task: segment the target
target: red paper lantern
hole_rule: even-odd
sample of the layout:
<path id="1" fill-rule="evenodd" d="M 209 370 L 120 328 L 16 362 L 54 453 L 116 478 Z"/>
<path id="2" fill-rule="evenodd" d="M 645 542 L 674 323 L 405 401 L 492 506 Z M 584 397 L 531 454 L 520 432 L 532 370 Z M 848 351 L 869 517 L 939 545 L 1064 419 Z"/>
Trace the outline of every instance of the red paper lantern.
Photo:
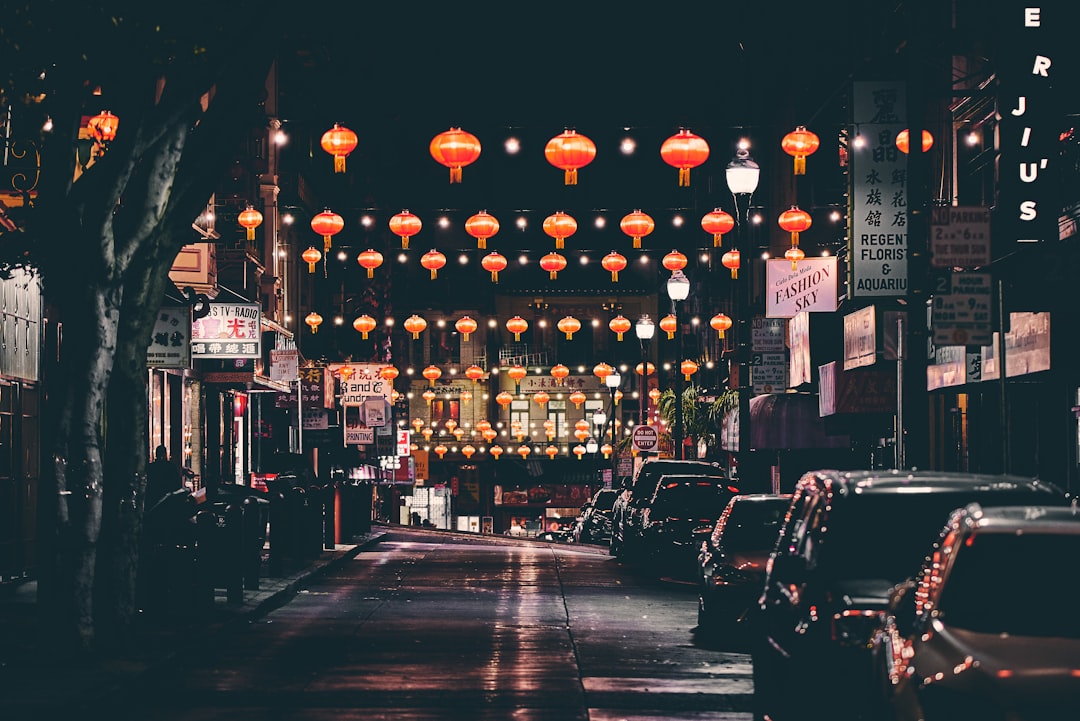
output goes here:
<path id="1" fill-rule="evenodd" d="M 550 374 L 555 380 L 557 385 L 561 386 L 564 379 L 567 378 L 570 372 L 568 367 L 562 364 L 556 364 L 551 369 Z"/>
<path id="2" fill-rule="evenodd" d="M 405 330 L 413 335 L 413 339 L 419 339 L 419 334 L 425 330 L 427 326 L 427 322 L 421 317 L 415 314 L 405 320 L 403 326 Z"/>
<path id="3" fill-rule="evenodd" d="M 684 360 L 680 366 L 680 371 L 684 376 L 686 381 L 690 381 L 692 375 L 698 371 L 698 365 L 696 362 L 689 360 Z"/>
<path id="4" fill-rule="evenodd" d="M 396 235 L 400 237 L 402 244 L 402 249 L 408 249 L 410 238 L 419 233 L 422 228 L 422 220 L 408 210 L 404 210 L 399 213 L 392 216 L 389 222 L 389 229 Z"/>
<path id="5" fill-rule="evenodd" d="M 722 265 L 730 270 L 732 279 L 737 279 L 738 275 L 738 270 L 741 263 L 741 252 L 737 249 L 733 249 L 724 253 L 722 257 Z"/>
<path id="6" fill-rule="evenodd" d="M 255 239 L 255 228 L 262 224 L 264 216 L 249 203 L 244 210 L 240 212 L 237 218 L 238 224 L 246 229 L 246 241 L 252 241 Z"/>
<path id="7" fill-rule="evenodd" d="M 118 128 L 118 117 L 106 109 L 100 113 L 92 117 L 88 122 L 88 127 L 95 140 L 102 145 L 106 145 L 115 139 Z"/>
<path id="8" fill-rule="evenodd" d="M 572 340 L 573 334 L 581 329 L 581 322 L 573 316 L 566 316 L 557 323 L 558 330 L 566 334 L 566 340 Z"/>
<path id="9" fill-rule="evenodd" d="M 523 459 L 527 458 L 530 453 L 532 452 L 530 448 L 526 445 L 520 445 L 517 451 L 518 455 Z"/>
<path id="10" fill-rule="evenodd" d="M 618 273 L 626 268 L 627 262 L 626 258 L 617 252 L 612 251 L 602 259 L 601 264 L 603 268 L 611 273 L 611 278 L 613 282 L 618 282 Z"/>
<path id="11" fill-rule="evenodd" d="M 462 168 L 476 161 L 481 154 L 481 145 L 477 137 L 456 127 L 452 127 L 448 130 L 438 134 L 432 140 L 429 146 L 430 153 L 436 161 L 450 169 L 450 184 L 460 183 L 462 179 Z"/>
<path id="12" fill-rule="evenodd" d="M 361 333 L 362 339 L 367 340 L 368 338 L 368 334 L 378 326 L 375 319 L 368 315 L 364 314 L 354 319 L 353 326 L 355 330 Z"/>
<path id="13" fill-rule="evenodd" d="M 790 247 L 785 253 L 785 259 L 790 260 L 792 265 L 792 270 L 797 270 L 797 261 L 805 259 L 805 254 L 800 247 Z"/>
<path id="14" fill-rule="evenodd" d="M 434 451 L 436 452 L 440 459 L 442 459 L 449 449 L 444 445 L 440 444 L 434 447 Z"/>
<path id="15" fill-rule="evenodd" d="M 429 365 L 423 369 L 422 376 L 427 379 L 432 387 L 435 385 L 435 381 L 441 377 L 442 371 L 437 367 L 433 365 Z"/>
<path id="16" fill-rule="evenodd" d="M 469 316 L 464 316 L 455 323 L 455 327 L 458 332 L 462 334 L 464 341 L 468 342 L 472 333 L 473 333 L 477 330 L 478 326 L 477 322 Z"/>
<path id="17" fill-rule="evenodd" d="M 465 457 L 467 459 L 471 459 L 472 455 L 474 455 L 477 449 L 471 445 L 466 445 L 461 448 L 461 452 Z"/>
<path id="18" fill-rule="evenodd" d="M 576 445 L 573 449 L 573 453 L 577 456 L 578 460 L 581 460 L 583 455 L 586 451 L 585 447 L 581 445 Z"/>
<path id="19" fill-rule="evenodd" d="M 528 330 L 528 322 L 519 316 L 514 316 L 506 322 L 506 327 L 508 331 L 514 334 L 514 339 L 516 342 L 520 342 L 520 335 Z"/>
<path id="20" fill-rule="evenodd" d="M 543 229 L 546 234 L 555 239 L 556 243 L 556 249 L 563 249 L 565 238 L 569 237 L 575 233 L 578 227 L 575 219 L 571 216 L 561 211 L 558 211 L 544 219 Z"/>
<path id="21" fill-rule="evenodd" d="M 622 341 L 624 333 L 628 332 L 632 327 L 632 323 L 626 318 L 620 314 L 614 318 L 609 323 L 609 327 L 611 331 L 616 333 L 618 341 Z"/>
<path id="22" fill-rule="evenodd" d="M 493 283 L 498 283 L 498 273 L 507 267 L 507 261 L 505 257 L 495 251 L 485 256 L 481 261 L 481 266 L 491 274 L 491 279 Z"/>
<path id="23" fill-rule="evenodd" d="M 476 423 L 476 429 L 481 432 L 485 432 L 492 429 L 492 424 L 485 419 L 482 419 Z"/>
<path id="24" fill-rule="evenodd" d="M 347 156 L 357 147 L 358 141 L 356 133 L 336 122 L 332 128 L 322 135 L 320 143 L 323 150 L 334 157 L 334 173 L 345 173 L 345 161 Z"/>
<path id="25" fill-rule="evenodd" d="M 495 399 L 497 403 L 501 406 L 505 407 L 509 405 L 513 400 L 513 396 L 509 393 L 504 391 L 498 394 Z"/>
<path id="26" fill-rule="evenodd" d="M 820 140 L 817 135 L 810 131 L 805 126 L 799 125 L 795 130 L 785 135 L 781 143 L 783 151 L 794 157 L 794 175 L 805 175 L 806 157 L 814 153 L 820 147 Z"/>
<path id="27" fill-rule="evenodd" d="M 368 278 L 373 278 L 374 274 L 374 269 L 382 265 L 384 260 L 383 255 L 375 250 L 369 248 L 358 255 L 357 261 L 361 267 L 366 269 Z"/>
<path id="28" fill-rule="evenodd" d="M 484 371 L 479 365 L 471 365 L 466 369 L 465 374 L 466 377 L 476 383 L 484 377 Z"/>
<path id="29" fill-rule="evenodd" d="M 533 394 L 533 401 L 541 406 L 545 406 L 547 402 L 549 402 L 550 398 L 549 394 L 543 391 L 541 391 Z"/>
<path id="30" fill-rule="evenodd" d="M 662 263 L 663 267 L 669 271 L 682 270 L 687 266 L 688 262 L 686 255 L 679 251 L 673 250 L 664 256 Z"/>
<path id="31" fill-rule="evenodd" d="M 558 272 L 565 269 L 567 265 L 567 261 L 565 257 L 557 253 L 548 253 L 541 258 L 540 263 L 541 268 L 549 272 L 549 276 L 551 280 L 556 280 Z"/>
<path id="32" fill-rule="evenodd" d="M 703 138 L 686 129 L 681 129 L 678 133 L 665 140 L 661 147 L 660 153 L 663 160 L 668 164 L 679 169 L 679 187 L 686 187 L 690 186 L 690 169 L 699 166 L 706 161 L 709 155 L 709 146 Z"/>
<path id="33" fill-rule="evenodd" d="M 613 367 L 608 364 L 602 362 L 593 367 L 593 374 L 603 382 L 606 378 L 615 372 Z"/>
<path id="34" fill-rule="evenodd" d="M 400 374 L 399 370 L 393 366 L 386 366 L 379 371 L 380 377 L 387 381 L 392 383 Z"/>
<path id="35" fill-rule="evenodd" d="M 624 233 L 633 239 L 633 247 L 637 249 L 641 248 L 641 239 L 653 232 L 655 225 L 653 218 L 640 210 L 636 209 L 622 218 L 620 222 L 620 227 Z"/>
<path id="36" fill-rule="evenodd" d="M 414 428 L 415 432 L 419 433 L 424 426 L 424 421 L 420 418 L 414 418 L 411 424 Z"/>
<path id="37" fill-rule="evenodd" d="M 655 374 L 656 369 L 654 364 L 650 362 L 646 363 L 638 363 L 635 369 L 636 374 L 640 376 L 647 372 L 647 375 L 651 375 Z"/>
<path id="38" fill-rule="evenodd" d="M 603 454 L 605 459 L 608 459 L 613 451 L 612 445 L 606 443 L 601 446 L 600 450 Z"/>
<path id="39" fill-rule="evenodd" d="M 486 249 L 487 245 L 487 240 L 497 234 L 500 228 L 500 225 L 497 219 L 485 210 L 482 210 L 468 218 L 465 224 L 466 231 L 469 235 L 477 240 L 477 245 L 478 249 Z"/>
<path id="40" fill-rule="evenodd" d="M 725 336 L 725 331 L 731 328 L 733 323 L 730 317 L 723 313 L 719 313 L 710 319 L 710 325 L 713 329 L 718 331 L 719 338 L 723 339 Z"/>
<path id="41" fill-rule="evenodd" d="M 316 312 L 312 311 L 305 318 L 305 323 L 310 327 L 312 334 L 317 333 L 318 327 L 322 324 L 323 320 L 322 316 Z"/>
<path id="42" fill-rule="evenodd" d="M 674 339 L 678 326 L 677 316 L 670 314 L 660 320 L 659 325 L 660 329 L 666 332 L 669 340 Z"/>
<path id="43" fill-rule="evenodd" d="M 490 448 L 489 452 L 497 461 L 504 452 L 504 449 L 500 446 L 495 445 Z"/>
<path id="44" fill-rule="evenodd" d="M 560 134 L 549 140 L 545 147 L 545 158 L 554 166 L 564 170 L 564 185 L 577 185 L 578 175 L 577 170 L 592 162 L 597 152 L 595 143 L 587 137 L 579 134 L 574 130 L 567 129 Z"/>
<path id="45" fill-rule="evenodd" d="M 581 391 L 575 391 L 570 394 L 569 398 L 571 402 L 575 404 L 575 408 L 580 408 L 582 403 L 583 403 L 588 399 L 585 393 Z"/>
<path id="46" fill-rule="evenodd" d="M 796 206 L 792 206 L 789 210 L 784 211 L 778 218 L 778 223 L 781 228 L 791 234 L 792 247 L 798 246 L 799 242 L 799 233 L 804 231 L 810 228 L 812 224 L 812 216 L 807 212 L 800 209 Z"/>
<path id="47" fill-rule="evenodd" d="M 311 219 L 311 229 L 323 237 L 323 253 L 330 253 L 330 238 L 341 232 L 341 229 L 345 227 L 345 219 L 328 208 Z"/>
<path id="48" fill-rule="evenodd" d="M 721 247 L 722 241 L 722 236 L 733 229 L 735 224 L 734 218 L 729 214 L 719 208 L 717 208 L 712 211 L 704 215 L 701 220 L 701 226 L 707 232 L 713 235 L 714 247 Z"/>
<path id="49" fill-rule="evenodd" d="M 446 259 L 445 255 L 434 249 L 424 254 L 421 259 L 421 265 L 430 271 L 430 278 L 433 280 L 437 278 L 437 271 L 446 265 Z"/>
<path id="50" fill-rule="evenodd" d="M 905 154 L 909 154 L 909 129 L 905 128 L 896 136 L 895 143 L 898 149 Z M 922 152 L 927 152 L 933 145 L 933 136 L 927 129 L 922 129 Z"/>
<path id="51" fill-rule="evenodd" d="M 520 385 L 520 381 L 524 379 L 527 375 L 527 369 L 520 365 L 515 365 L 508 368 L 507 374 L 513 381 L 514 379 L 516 385 Z"/>
<path id="52" fill-rule="evenodd" d="M 310 247 L 304 251 L 301 256 L 304 261 L 308 263 L 309 269 L 309 273 L 315 273 L 315 266 L 323 257 L 321 252 L 317 249 L 313 247 Z"/>

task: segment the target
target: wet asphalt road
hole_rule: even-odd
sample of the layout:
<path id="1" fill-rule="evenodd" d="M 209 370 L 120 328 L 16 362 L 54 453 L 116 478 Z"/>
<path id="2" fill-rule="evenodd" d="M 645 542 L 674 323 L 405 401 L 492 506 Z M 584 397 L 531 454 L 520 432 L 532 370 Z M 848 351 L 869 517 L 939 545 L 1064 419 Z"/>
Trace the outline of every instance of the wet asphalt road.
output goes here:
<path id="1" fill-rule="evenodd" d="M 602 553 L 561 545 L 394 530 L 384 540 L 330 573 L 315 579 L 287 604 L 212 645 L 196 658 L 178 658 L 171 668 L 147 681 L 121 704 L 127 718 L 156 720 L 378 721 L 383 720 L 560 721 L 749 720 L 752 687 L 750 657 L 736 651 L 702 645 L 695 641 L 696 591 L 692 585 L 653 578 Z"/>

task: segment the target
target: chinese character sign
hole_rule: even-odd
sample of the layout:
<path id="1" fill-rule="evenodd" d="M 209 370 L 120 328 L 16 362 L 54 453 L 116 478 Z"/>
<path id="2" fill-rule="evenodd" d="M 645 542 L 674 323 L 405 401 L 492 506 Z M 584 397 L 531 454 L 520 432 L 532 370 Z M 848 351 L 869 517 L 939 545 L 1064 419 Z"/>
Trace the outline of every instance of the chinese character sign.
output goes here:
<path id="1" fill-rule="evenodd" d="M 191 329 L 191 355 L 200 358 L 261 358 L 261 320 L 260 307 L 256 304 L 226 303 L 210 303 L 208 315 L 192 322 Z"/>
<path id="2" fill-rule="evenodd" d="M 881 82 L 854 82 L 853 87 L 854 130 L 861 138 L 863 144 L 851 143 L 852 212 L 850 261 L 852 269 L 852 284 L 849 290 L 852 297 L 883 296 L 904 296 L 907 291 L 908 240 L 907 205 L 907 158 L 896 147 L 895 138 L 906 126 L 905 86 L 899 81 Z M 917 152 L 920 145 L 916 139 L 911 150 Z"/>
<path id="3" fill-rule="evenodd" d="M 147 367 L 162 368 L 187 369 L 191 367 L 191 315 L 190 306 L 162 306 L 158 312 L 147 353 Z"/>

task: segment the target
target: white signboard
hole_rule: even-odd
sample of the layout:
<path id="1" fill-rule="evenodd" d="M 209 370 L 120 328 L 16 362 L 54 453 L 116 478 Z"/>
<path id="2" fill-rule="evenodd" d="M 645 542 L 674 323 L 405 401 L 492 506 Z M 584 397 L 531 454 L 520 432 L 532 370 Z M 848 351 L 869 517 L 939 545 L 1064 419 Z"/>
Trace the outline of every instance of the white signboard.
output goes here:
<path id="1" fill-rule="evenodd" d="M 843 367 L 844 371 L 864 366 L 874 365 L 876 358 L 876 329 L 875 308 L 871 305 L 844 316 L 844 362 Z"/>
<path id="2" fill-rule="evenodd" d="M 991 217 L 989 208 L 978 206 L 949 206 L 932 208 L 930 233 L 931 265 L 940 268 L 973 268 L 986 266 L 990 263 Z"/>
<path id="3" fill-rule="evenodd" d="M 406 429 L 398 429 L 396 435 L 396 455 L 400 457 L 410 456 L 411 451 L 410 432 Z"/>
<path id="4" fill-rule="evenodd" d="M 210 302 L 208 315 L 192 322 L 191 333 L 191 353 L 193 357 L 204 358 L 261 358 L 261 314 L 259 305 L 242 303 L 222 303 Z"/>
<path id="5" fill-rule="evenodd" d="M 753 352 L 751 358 L 751 376 L 754 395 L 780 392 L 787 388 L 788 373 L 787 352 L 771 353 Z"/>
<path id="6" fill-rule="evenodd" d="M 386 425 L 386 416 L 385 412 L 387 405 L 385 401 L 380 397 L 366 399 L 363 405 L 364 411 L 364 421 L 367 426 L 374 428 L 382 427 Z"/>
<path id="7" fill-rule="evenodd" d="M 295 349 L 272 349 L 270 352 L 271 365 L 270 370 L 270 379 L 276 381 L 291 382 L 297 379 L 299 375 L 299 351 Z"/>
<path id="8" fill-rule="evenodd" d="M 162 368 L 187 369 L 191 367 L 191 310 L 189 306 L 162 306 L 158 312 L 147 353 L 147 367 Z"/>
<path id="9" fill-rule="evenodd" d="M 755 316 L 752 320 L 751 334 L 752 342 L 752 350 L 767 353 L 777 353 L 786 351 L 786 318 L 767 318 L 760 316 Z"/>
<path id="10" fill-rule="evenodd" d="M 1050 369 L 1050 313 L 1011 312 L 1010 317 L 1010 331 L 1005 335 L 1006 355 L 1006 377 L 1020 376 Z M 997 361 L 998 333 L 994 332 L 993 344 L 982 348 L 982 380 L 992 380 L 1000 378 L 1000 365 Z"/>
<path id="11" fill-rule="evenodd" d="M 935 345 L 988 345 L 992 338 L 991 315 L 991 277 L 989 273 L 953 273 L 951 277 L 951 292 L 934 295 L 932 309 L 933 338 Z"/>
<path id="12" fill-rule="evenodd" d="M 797 263 L 797 267 L 793 270 L 788 260 L 767 260 L 766 295 L 766 315 L 770 318 L 789 318 L 800 312 L 834 312 L 837 308 L 837 259 L 833 257 L 821 258 L 807 258 Z"/>
<path id="13" fill-rule="evenodd" d="M 375 443 L 375 428 L 368 427 L 363 421 L 362 406 L 346 406 L 343 410 L 344 417 L 343 432 L 345 445 L 369 445 Z"/>
<path id="14" fill-rule="evenodd" d="M 851 246 L 849 255 L 852 277 L 849 293 L 850 297 L 903 296 L 907 291 L 908 238 L 907 209 L 907 157 L 896 148 L 895 138 L 906 126 L 907 111 L 904 81 L 853 82 L 853 120 L 858 133 L 866 143 L 859 145 L 851 142 L 849 150 L 852 183 Z M 921 146 L 917 139 L 910 143 L 913 149 Z"/>
<path id="15" fill-rule="evenodd" d="M 392 383 L 382 378 L 378 373 L 386 365 L 349 363 L 350 364 L 332 364 L 328 366 L 328 370 L 340 379 L 340 405 L 362 405 L 366 398 L 378 396 L 389 403 L 393 389 Z"/>

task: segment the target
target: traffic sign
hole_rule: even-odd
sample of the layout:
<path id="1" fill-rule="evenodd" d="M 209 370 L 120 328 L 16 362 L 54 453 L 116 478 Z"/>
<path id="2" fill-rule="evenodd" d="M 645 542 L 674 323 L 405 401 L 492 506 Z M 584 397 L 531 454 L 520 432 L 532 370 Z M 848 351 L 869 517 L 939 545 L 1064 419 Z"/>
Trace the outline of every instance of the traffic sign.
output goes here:
<path id="1" fill-rule="evenodd" d="M 658 448 L 659 440 L 659 436 L 656 427 L 647 425 L 637 426 L 634 430 L 632 438 L 633 447 L 640 452 L 653 452 Z"/>

